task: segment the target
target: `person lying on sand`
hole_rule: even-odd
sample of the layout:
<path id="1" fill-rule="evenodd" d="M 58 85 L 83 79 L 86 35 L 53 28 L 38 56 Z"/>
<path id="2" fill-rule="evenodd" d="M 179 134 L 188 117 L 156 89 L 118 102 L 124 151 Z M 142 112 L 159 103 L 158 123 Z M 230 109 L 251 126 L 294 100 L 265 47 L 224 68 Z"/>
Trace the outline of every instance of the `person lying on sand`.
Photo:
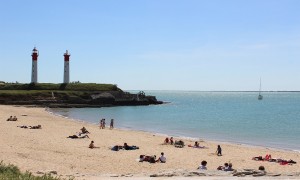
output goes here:
<path id="1" fill-rule="evenodd" d="M 22 128 L 28 128 L 32 126 L 27 126 L 23 125 L 21 126 L 16 126 Z"/>
<path id="2" fill-rule="evenodd" d="M 200 146 L 198 142 L 196 141 L 194 145 L 192 146 L 193 145 L 188 145 L 188 147 L 197 148 L 205 148 L 205 146 Z"/>
<path id="3" fill-rule="evenodd" d="M 140 154 L 140 158 L 139 162 L 145 162 L 143 161 L 149 162 L 151 156 L 141 155 Z"/>
<path id="4" fill-rule="evenodd" d="M 90 149 L 99 148 L 98 146 L 97 148 L 94 144 L 94 140 L 93 142 L 92 140 L 89 146 Z"/>
<path id="5" fill-rule="evenodd" d="M 130 146 L 126 143 L 125 142 L 123 148 L 126 150 L 135 150 L 140 148 L 136 146 Z"/>
<path id="6" fill-rule="evenodd" d="M 144 162 L 145 161 L 151 163 L 155 163 L 156 162 L 155 158 L 156 160 L 156 155 L 152 156 L 140 155 L 140 159 L 139 162 Z"/>
<path id="7" fill-rule="evenodd" d="M 27 126 L 23 125 L 21 126 L 16 126 L 22 128 L 23 128 L 27 129 L 25 128 L 32 129 L 42 129 L 41 125 L 33 126 Z"/>
<path id="8" fill-rule="evenodd" d="M 69 138 L 74 139 L 83 138 L 90 138 L 88 137 L 90 136 L 86 135 L 81 136 L 81 134 L 77 135 L 74 135 L 66 137 Z"/>
<path id="9" fill-rule="evenodd" d="M 31 126 L 30 129 L 42 129 L 42 126 L 40 125 L 36 125 L 38 126 Z"/>
<path id="10" fill-rule="evenodd" d="M 110 149 L 113 151 L 118 151 L 123 149 L 123 146 L 116 145 Z"/>

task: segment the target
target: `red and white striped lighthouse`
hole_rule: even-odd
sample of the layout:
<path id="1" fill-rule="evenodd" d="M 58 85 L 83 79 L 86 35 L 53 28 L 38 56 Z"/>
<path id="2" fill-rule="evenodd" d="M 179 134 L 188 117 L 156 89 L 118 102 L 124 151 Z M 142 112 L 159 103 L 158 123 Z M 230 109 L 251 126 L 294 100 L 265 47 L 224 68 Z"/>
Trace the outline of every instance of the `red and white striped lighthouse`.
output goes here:
<path id="1" fill-rule="evenodd" d="M 68 51 L 67 49 L 65 54 L 64 52 L 64 76 L 63 83 L 69 83 L 69 77 L 70 79 L 69 74 L 69 61 L 70 53 L 69 55 Z"/>
<path id="2" fill-rule="evenodd" d="M 31 83 L 37 83 L 38 79 L 38 71 L 37 62 L 39 54 L 37 49 L 36 48 L 35 46 L 32 52 L 32 70 Z"/>

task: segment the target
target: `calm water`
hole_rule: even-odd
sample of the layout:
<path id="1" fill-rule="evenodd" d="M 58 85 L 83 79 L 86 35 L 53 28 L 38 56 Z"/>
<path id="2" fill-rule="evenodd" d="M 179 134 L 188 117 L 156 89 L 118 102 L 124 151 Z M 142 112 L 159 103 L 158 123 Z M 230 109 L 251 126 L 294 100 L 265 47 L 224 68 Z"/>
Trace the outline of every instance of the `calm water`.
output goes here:
<path id="1" fill-rule="evenodd" d="M 98 123 L 100 118 L 106 118 L 108 125 L 111 118 L 115 118 L 115 126 L 118 128 L 140 130 L 163 134 L 167 134 L 171 136 L 179 136 L 245 144 L 278 148 L 292 150 L 300 151 L 300 93 L 296 92 L 292 93 L 284 92 L 263 92 L 264 100 L 258 101 L 256 92 L 202 92 L 180 91 L 145 91 L 146 94 L 154 95 L 160 100 L 171 102 L 163 105 L 139 106 L 117 107 L 95 108 L 52 109 L 53 112 L 70 118 L 78 119 L 93 123 Z"/>

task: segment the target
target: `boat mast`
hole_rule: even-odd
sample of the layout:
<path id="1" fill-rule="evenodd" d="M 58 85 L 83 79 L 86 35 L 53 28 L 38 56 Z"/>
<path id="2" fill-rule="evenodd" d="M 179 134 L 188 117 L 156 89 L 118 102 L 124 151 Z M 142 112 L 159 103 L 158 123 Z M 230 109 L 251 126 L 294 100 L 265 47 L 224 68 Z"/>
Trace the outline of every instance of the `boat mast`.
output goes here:
<path id="1" fill-rule="evenodd" d="M 261 93 L 261 76 L 260 78 L 260 85 L 259 92 L 259 96 Z"/>

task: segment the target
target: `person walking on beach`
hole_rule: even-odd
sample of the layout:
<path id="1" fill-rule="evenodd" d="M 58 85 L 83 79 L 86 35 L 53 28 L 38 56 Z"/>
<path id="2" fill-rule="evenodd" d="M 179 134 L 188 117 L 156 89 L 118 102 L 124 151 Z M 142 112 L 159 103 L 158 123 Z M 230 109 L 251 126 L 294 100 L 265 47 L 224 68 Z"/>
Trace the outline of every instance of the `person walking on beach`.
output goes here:
<path id="1" fill-rule="evenodd" d="M 113 129 L 114 127 L 114 119 L 111 119 L 110 125 L 110 129 Z"/>
<path id="2" fill-rule="evenodd" d="M 216 152 L 218 156 L 222 156 L 222 150 L 220 145 L 218 145 L 217 150 Z"/>

